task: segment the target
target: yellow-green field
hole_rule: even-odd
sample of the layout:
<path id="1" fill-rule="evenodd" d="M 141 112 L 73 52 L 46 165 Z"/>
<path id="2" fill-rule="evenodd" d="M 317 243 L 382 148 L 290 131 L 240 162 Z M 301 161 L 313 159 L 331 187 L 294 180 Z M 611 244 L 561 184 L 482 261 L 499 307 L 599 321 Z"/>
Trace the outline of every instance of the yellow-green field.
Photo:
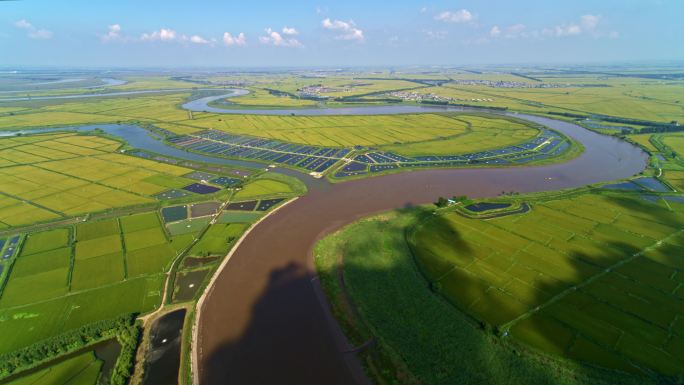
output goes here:
<path id="1" fill-rule="evenodd" d="M 432 88 L 431 91 L 438 93 L 440 87 L 446 96 L 462 97 L 467 100 L 474 98 L 492 98 L 494 102 L 479 102 L 476 104 L 507 107 L 515 109 L 546 111 L 561 111 L 615 116 L 635 119 L 667 122 L 684 118 L 684 106 L 680 103 L 684 98 L 684 84 L 659 84 L 652 81 L 646 82 L 610 79 L 604 81 L 610 87 L 526 88 L 494 88 L 482 86 L 450 85 Z M 585 79 L 574 79 L 573 83 L 584 83 Z"/>
<path id="2" fill-rule="evenodd" d="M 380 146 L 384 150 L 408 156 L 431 155 L 451 155 L 463 153 L 469 153 L 505 147 L 526 141 L 536 136 L 539 130 L 527 124 L 509 119 L 499 118 L 493 116 L 459 115 L 453 119 L 464 123 L 466 128 L 465 132 L 446 137 L 426 140 L 421 142 L 398 145 L 390 145 Z"/>
<path id="3" fill-rule="evenodd" d="M 193 171 L 186 168 L 159 163 L 112 152 L 119 147 L 120 143 L 102 137 L 70 134 L 48 134 L 43 135 L 9 138 L 0 140 L 0 176 L 3 182 L 0 186 L 0 227 L 15 226 L 115 208 L 157 202 L 151 196 L 169 188 L 167 180 L 172 179 L 177 183 L 194 182 L 179 176 Z"/>
<path id="4" fill-rule="evenodd" d="M 655 152 L 659 150 L 650 142 L 651 135 L 653 134 L 636 134 L 634 135 L 628 135 L 627 137 L 634 142 L 639 144 L 649 150 Z"/>
<path id="5" fill-rule="evenodd" d="M 251 89 L 248 95 L 228 99 L 230 102 L 238 105 L 268 107 L 313 107 L 317 105 L 317 102 L 312 100 L 297 99 L 286 96 L 278 96 L 270 94 L 268 91 L 260 89 Z"/>

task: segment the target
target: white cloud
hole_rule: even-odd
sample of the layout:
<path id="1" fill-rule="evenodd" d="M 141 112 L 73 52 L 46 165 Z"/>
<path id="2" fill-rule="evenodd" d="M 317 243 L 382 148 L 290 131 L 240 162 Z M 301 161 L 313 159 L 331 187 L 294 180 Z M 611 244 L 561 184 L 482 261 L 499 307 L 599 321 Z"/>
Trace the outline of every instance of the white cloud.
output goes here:
<path id="1" fill-rule="evenodd" d="M 500 36 L 501 35 L 501 31 L 499 27 L 495 25 L 490 30 L 489 34 L 490 36 L 495 38 Z"/>
<path id="2" fill-rule="evenodd" d="M 108 30 L 107 34 L 103 35 L 100 39 L 104 42 L 110 41 L 117 40 L 121 39 L 121 26 L 118 24 L 115 24 L 108 26 Z"/>
<path id="3" fill-rule="evenodd" d="M 557 25 L 552 28 L 543 29 L 543 34 L 559 37 L 570 36 L 574 36 L 586 33 L 593 34 L 596 38 L 603 35 L 595 32 L 596 29 L 600 22 L 601 16 L 588 14 L 580 17 L 579 23 L 574 22 Z"/>
<path id="4" fill-rule="evenodd" d="M 143 33 L 140 37 L 139 41 L 156 42 L 174 42 L 187 44 L 188 43 L 202 45 L 214 45 L 217 39 L 212 39 L 210 40 L 196 34 L 189 36 L 177 33 L 176 31 L 170 28 L 162 28 L 158 30 L 148 33 Z"/>
<path id="5" fill-rule="evenodd" d="M 595 38 L 615 38 L 619 37 L 619 33 L 615 31 L 608 32 L 600 31 L 599 26 L 601 20 L 601 16 L 588 14 L 582 16 L 576 21 L 556 25 L 551 27 L 547 27 L 540 30 L 531 30 L 522 24 L 515 24 L 505 28 L 501 28 L 498 26 L 494 26 L 490 29 L 488 38 L 504 38 L 508 39 L 525 38 L 542 38 L 567 37 L 585 35 L 589 35 Z"/>
<path id="6" fill-rule="evenodd" d="M 140 38 L 141 40 L 146 41 L 173 41 L 178 39 L 177 33 L 172 29 L 162 28 L 158 31 L 154 31 L 150 33 L 143 33 Z"/>
<path id="7" fill-rule="evenodd" d="M 189 41 L 195 44 L 209 44 L 210 42 L 204 38 L 198 35 L 192 35 L 189 39 Z"/>
<path id="8" fill-rule="evenodd" d="M 297 35 L 300 33 L 294 28 L 293 28 L 285 26 L 286 27 L 283 27 L 282 32 L 284 35 L 288 35 L 292 36 Z"/>
<path id="9" fill-rule="evenodd" d="M 595 29 L 598 25 L 601 17 L 596 15 L 587 14 L 582 16 L 580 22 L 584 30 L 591 31 Z"/>
<path id="10" fill-rule="evenodd" d="M 31 23 L 24 19 L 14 22 L 16 28 L 22 29 L 27 31 L 29 38 L 36 39 L 49 39 L 53 37 L 53 32 L 49 31 L 49 30 L 37 28 L 31 24 Z"/>
<path id="11" fill-rule="evenodd" d="M 23 19 L 15 22 L 15 25 L 17 28 L 31 30 L 35 28 L 33 25 L 26 20 L 24 19 Z"/>
<path id="12" fill-rule="evenodd" d="M 423 7 L 420 9 L 420 13 L 426 13 L 428 9 L 426 8 L 428 7 Z"/>
<path id="13" fill-rule="evenodd" d="M 564 24 L 555 26 L 551 31 L 552 34 L 558 37 L 578 35 L 582 33 L 582 29 L 579 25 L 572 23 Z"/>
<path id="14" fill-rule="evenodd" d="M 431 40 L 443 40 L 447 38 L 448 32 L 446 31 L 434 31 L 428 30 L 424 32 L 426 34 L 428 39 Z"/>
<path id="15" fill-rule="evenodd" d="M 232 35 L 228 32 L 224 32 L 223 37 L 223 41 L 225 45 L 230 46 L 239 46 L 243 47 L 247 45 L 246 40 L 245 34 L 241 32 L 238 35 L 234 36 Z"/>
<path id="16" fill-rule="evenodd" d="M 453 23 L 469 23 L 475 20 L 476 17 L 469 11 L 466 9 L 462 9 L 457 11 L 451 12 L 453 11 L 445 11 L 435 16 L 435 20 Z"/>
<path id="17" fill-rule="evenodd" d="M 337 32 L 338 33 L 335 37 L 335 39 L 342 40 L 353 40 L 361 42 L 365 40 L 364 34 L 362 30 L 356 27 L 355 23 L 351 20 L 347 22 L 339 20 L 331 20 L 329 17 L 321 21 L 322 27 L 328 30 Z"/>
<path id="18" fill-rule="evenodd" d="M 271 28 L 267 28 L 266 30 L 267 36 L 260 36 L 259 39 L 260 43 L 268 45 L 280 46 L 285 47 L 301 47 L 303 46 L 301 42 L 294 38 L 284 38 L 281 34 L 276 31 L 272 30 Z"/>

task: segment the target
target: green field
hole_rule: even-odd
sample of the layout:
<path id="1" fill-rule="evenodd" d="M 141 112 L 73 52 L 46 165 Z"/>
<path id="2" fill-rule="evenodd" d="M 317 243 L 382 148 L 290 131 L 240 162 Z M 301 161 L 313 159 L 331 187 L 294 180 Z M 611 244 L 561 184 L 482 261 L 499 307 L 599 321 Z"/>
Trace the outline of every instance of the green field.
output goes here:
<path id="1" fill-rule="evenodd" d="M 635 135 L 630 135 L 629 139 L 641 145 L 647 149 L 658 158 L 654 166 L 659 168 L 663 178 L 677 191 L 684 191 L 684 134 L 677 132 L 672 133 L 662 133 Z"/>
<path id="2" fill-rule="evenodd" d="M 288 178 L 278 174 L 273 173 L 266 174 L 257 178 L 245 185 L 238 191 L 234 195 L 232 200 L 235 201 L 247 200 L 255 198 L 261 198 L 267 196 L 290 196 L 302 194 L 306 192 L 306 186 L 299 179 Z"/>
<path id="3" fill-rule="evenodd" d="M 656 384 L 646 379 L 631 380 L 618 373 L 603 373 L 590 368 L 560 363 L 550 359 L 539 360 L 496 338 L 476 323 L 470 317 L 436 295 L 418 271 L 405 237 L 407 229 L 426 219 L 433 217 L 432 211 L 420 207 L 398 212 L 386 213 L 359 221 L 321 240 L 314 250 L 317 271 L 334 313 L 354 346 L 359 346 L 374 336 L 377 347 L 361 357 L 372 376 L 382 383 L 431 384 L 535 384 L 560 385 Z M 339 283 L 343 273 L 344 287 Z"/>
<path id="4" fill-rule="evenodd" d="M 0 295 L 0 335 L 17 331 L 20 335 L 0 341 L 0 354 L 88 323 L 130 312 L 144 313 L 159 305 L 164 273 L 180 250 L 188 246 L 198 230 L 189 233 L 190 238 L 168 237 L 156 211 L 103 220 L 83 222 L 73 226 L 57 228 L 28 234 L 19 254 L 14 262 L 6 285 Z M 69 234 L 75 234 L 73 241 Z"/>
<path id="5" fill-rule="evenodd" d="M 247 228 L 249 224 L 241 223 L 237 223 L 221 224 L 223 223 L 213 225 L 205 232 L 200 241 L 196 243 L 190 251 L 190 255 L 206 256 L 207 255 L 225 255 L 233 244 Z"/>
<path id="6" fill-rule="evenodd" d="M 499 198 L 518 204 L 529 198 L 531 212 L 489 219 L 474 219 L 458 209 L 409 208 L 360 221 L 322 240 L 315 249 L 317 269 L 334 311 L 355 347 L 375 338 L 373 347 L 359 353 L 369 372 L 383 384 L 557 384 L 566 385 L 679 383 L 684 376 L 684 262 L 684 203 L 664 199 L 684 189 L 684 133 L 652 133 L 627 136 L 653 153 L 646 175 L 655 175 L 678 191 L 661 194 L 654 204 L 637 193 L 584 190 L 553 197 L 543 194 Z M 207 197 L 189 193 L 163 200 L 159 194 L 196 182 L 190 172 L 226 176 L 230 171 L 217 165 L 162 162 L 126 155 L 130 147 L 105 135 L 53 132 L 0 138 L 0 239 L 20 236 L 17 251 L 0 262 L 0 355 L 97 321 L 132 313 L 145 315 L 160 307 L 167 279 L 201 269 L 212 272 L 248 227 L 266 213 L 227 211 L 216 216 L 163 223 L 161 207 L 188 207 L 209 200 L 223 204 L 304 195 L 307 187 L 298 179 L 251 168 L 239 189 L 226 188 Z M 481 71 L 430 68 L 421 70 L 256 72 L 224 73 L 120 75 L 130 83 L 101 89 L 85 88 L 100 84 L 90 75 L 68 87 L 50 86 L 32 90 L 33 96 L 166 88 L 168 92 L 111 97 L 3 102 L 0 94 L 0 130 L 112 123 L 130 123 L 183 135 L 210 129 L 304 145 L 354 148 L 352 155 L 386 151 L 408 157 L 472 153 L 516 145 L 538 136 L 542 127 L 502 115 L 465 111 L 444 113 L 333 116 L 222 114 L 186 111 L 180 107 L 189 99 L 222 92 L 228 84 L 243 84 L 252 93 L 215 103 L 226 108 L 302 108 L 421 104 L 420 99 L 401 101 L 399 92 L 450 98 L 450 104 L 500 108 L 534 114 L 563 113 L 562 119 L 588 123 L 583 116 L 605 125 L 622 126 L 603 115 L 665 123 L 684 122 L 684 82 L 679 78 L 642 77 L 603 72 L 532 69 L 526 75 L 491 68 Z M 12 384 L 95 384 L 103 366 L 91 351 L 19 379 Z M 27 77 L 0 76 L 0 89 L 13 91 L 31 84 Z M 324 102 L 296 98 L 303 88 L 315 86 Z M 620 135 L 619 131 L 598 128 L 599 132 Z M 565 154 L 581 152 L 579 145 Z M 290 94 L 277 96 L 268 89 Z M 296 151 L 286 146 L 277 151 Z"/>
<path id="7" fill-rule="evenodd" d="M 258 212 L 232 211 L 224 211 L 217 220 L 221 223 L 247 223 L 252 222 L 260 218 L 262 214 Z"/>
<path id="8" fill-rule="evenodd" d="M 242 200 L 269 195 L 286 194 L 293 193 L 293 191 L 288 184 L 280 181 L 264 178 L 264 179 L 257 180 L 247 185 L 235 194 L 234 198 L 237 200 Z"/>
<path id="9" fill-rule="evenodd" d="M 267 91 L 262 89 L 251 89 L 249 94 L 243 96 L 227 99 L 232 103 L 241 106 L 275 107 L 315 107 L 318 103 L 315 101 L 295 98 L 284 96 L 278 96 L 271 94 Z"/>
<path id="10" fill-rule="evenodd" d="M 672 203 L 668 206 L 652 204 L 637 197 L 585 194 L 576 197 L 534 203 L 531 213 L 486 220 L 470 219 L 454 213 L 434 217 L 423 222 L 408 237 L 422 271 L 433 286 L 456 307 L 499 330 L 509 331 L 512 338 L 534 348 L 598 366 L 647 375 L 649 369 L 666 376 L 682 375 L 684 364 L 679 353 L 684 346 L 678 320 L 684 309 L 679 272 L 684 266 L 674 256 L 683 252 L 684 205 Z"/>
<path id="11" fill-rule="evenodd" d="M 458 103 L 488 107 L 503 107 L 525 111 L 542 113 L 548 111 L 583 113 L 589 115 L 598 114 L 637 119 L 665 122 L 681 119 L 684 115 L 680 102 L 684 94 L 684 85 L 680 82 L 663 83 L 656 80 L 650 80 L 623 78 L 615 78 L 588 75 L 569 78 L 546 76 L 539 77 L 543 82 L 570 85 L 557 88 L 497 88 L 480 85 L 465 85 L 449 83 L 439 87 L 431 87 L 415 90 L 419 93 L 433 94 L 457 99 L 454 103 Z M 467 78 L 481 80 L 489 80 L 486 74 L 482 76 L 472 75 Z M 573 85 L 585 85 L 602 84 L 607 86 L 601 87 L 578 87 Z M 518 79 L 513 81 L 525 83 L 529 81 Z"/>
<path id="12" fill-rule="evenodd" d="M 77 356 L 73 357 L 44 369 L 10 382 L 11 385 L 92 385 L 96 383 L 101 371 L 103 362 L 97 358 L 93 352 L 88 352 Z"/>
<path id="13" fill-rule="evenodd" d="M 25 305 L 8 307 L 0 306 L 0 332 L 3 336 L 0 346 L 0 354 L 15 350 L 29 345 L 41 340 L 95 321 L 112 318 L 125 313 L 143 313 L 153 310 L 160 304 L 164 275 L 154 275 L 130 279 L 115 284 Z M 10 275 L 10 285 L 13 280 Z"/>

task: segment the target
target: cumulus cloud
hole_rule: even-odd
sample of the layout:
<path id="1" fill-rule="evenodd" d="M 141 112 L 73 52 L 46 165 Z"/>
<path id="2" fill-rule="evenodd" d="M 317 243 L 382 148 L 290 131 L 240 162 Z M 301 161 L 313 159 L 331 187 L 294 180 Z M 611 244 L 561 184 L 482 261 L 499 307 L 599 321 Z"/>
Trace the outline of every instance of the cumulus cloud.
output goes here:
<path id="1" fill-rule="evenodd" d="M 615 31 L 610 32 L 600 31 L 599 26 L 602 16 L 587 14 L 580 17 L 578 20 L 544 28 L 539 30 L 535 29 L 530 30 L 524 24 L 516 24 L 503 28 L 495 25 L 489 30 L 488 38 L 496 39 L 501 38 L 511 39 L 520 38 L 542 38 L 565 37 L 588 35 L 597 38 L 607 37 L 610 38 L 616 38 L 620 35 Z"/>
<path id="2" fill-rule="evenodd" d="M 363 30 L 356 27 L 355 23 L 351 20 L 347 22 L 339 20 L 331 20 L 329 17 L 321 21 L 322 27 L 328 30 L 333 31 L 337 33 L 334 39 L 341 40 L 350 40 L 362 42 L 365 40 L 364 34 Z"/>
<path id="3" fill-rule="evenodd" d="M 141 40 L 146 41 L 172 41 L 177 40 L 178 36 L 176 32 L 172 29 L 162 28 L 160 30 L 149 33 L 143 33 L 140 38 Z"/>
<path id="4" fill-rule="evenodd" d="M 192 35 L 189 39 L 189 41 L 195 44 L 208 44 L 211 42 L 198 35 Z"/>
<path id="5" fill-rule="evenodd" d="M 150 42 L 174 42 L 187 44 L 188 43 L 200 45 L 214 45 L 217 39 L 212 39 L 210 40 L 196 34 L 189 36 L 177 33 L 175 30 L 168 28 L 162 28 L 158 30 L 148 33 L 143 33 L 140 37 L 139 41 Z"/>
<path id="6" fill-rule="evenodd" d="M 581 25 L 585 30 L 590 31 L 594 30 L 598 25 L 601 17 L 596 15 L 586 14 L 588 15 L 583 15 L 580 20 Z"/>
<path id="7" fill-rule="evenodd" d="M 601 34 L 595 32 L 600 22 L 601 16 L 588 14 L 580 17 L 579 22 L 573 22 L 557 25 L 551 28 L 547 28 L 543 30 L 543 34 L 547 36 L 554 36 L 559 37 L 570 36 L 574 36 L 586 33 L 592 34 L 597 37 L 601 36 Z"/>
<path id="8" fill-rule="evenodd" d="M 266 28 L 266 36 L 259 36 L 259 42 L 266 45 L 271 45 L 285 47 L 303 47 L 302 43 L 296 39 L 291 37 L 283 37 L 279 32 L 275 31 L 270 28 Z"/>
<path id="9" fill-rule="evenodd" d="M 462 9 L 457 11 L 446 11 L 442 12 L 435 16 L 435 20 L 452 23 L 469 23 L 475 21 L 475 16 L 471 12 L 466 9 Z"/>
<path id="10" fill-rule="evenodd" d="M 223 37 L 223 41 L 226 46 L 238 46 L 243 47 L 247 45 L 245 34 L 241 32 L 238 35 L 234 36 L 230 33 L 228 32 L 224 32 Z"/>
<path id="11" fill-rule="evenodd" d="M 121 26 L 118 24 L 114 24 L 109 26 L 108 27 L 108 32 L 104 35 L 102 35 L 101 40 L 104 42 L 112 41 L 121 39 Z"/>
<path id="12" fill-rule="evenodd" d="M 500 36 L 501 35 L 501 31 L 499 27 L 495 25 L 490 30 L 489 34 L 490 36 L 495 38 Z"/>
<path id="13" fill-rule="evenodd" d="M 282 33 L 285 35 L 289 35 L 291 36 L 298 35 L 299 32 L 294 28 L 289 27 L 285 26 L 284 28 L 283 26 Z"/>
<path id="14" fill-rule="evenodd" d="M 15 22 L 15 27 L 27 31 L 27 37 L 34 39 L 49 39 L 53 37 L 53 32 L 45 29 L 41 29 L 34 26 L 31 23 L 24 19 Z"/>

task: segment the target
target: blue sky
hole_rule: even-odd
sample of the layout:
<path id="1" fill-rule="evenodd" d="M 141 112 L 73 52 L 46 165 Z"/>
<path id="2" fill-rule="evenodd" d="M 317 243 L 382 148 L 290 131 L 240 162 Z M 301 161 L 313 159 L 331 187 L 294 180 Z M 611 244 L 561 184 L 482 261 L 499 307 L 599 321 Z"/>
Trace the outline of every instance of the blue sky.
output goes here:
<path id="1" fill-rule="evenodd" d="M 21 0 L 0 2 L 0 65 L 122 66 L 347 66 L 504 64 L 517 63 L 564 63 L 667 60 L 684 60 L 684 0 L 608 0 L 544 1 L 538 0 L 436 1 L 183 1 L 90 1 Z"/>

